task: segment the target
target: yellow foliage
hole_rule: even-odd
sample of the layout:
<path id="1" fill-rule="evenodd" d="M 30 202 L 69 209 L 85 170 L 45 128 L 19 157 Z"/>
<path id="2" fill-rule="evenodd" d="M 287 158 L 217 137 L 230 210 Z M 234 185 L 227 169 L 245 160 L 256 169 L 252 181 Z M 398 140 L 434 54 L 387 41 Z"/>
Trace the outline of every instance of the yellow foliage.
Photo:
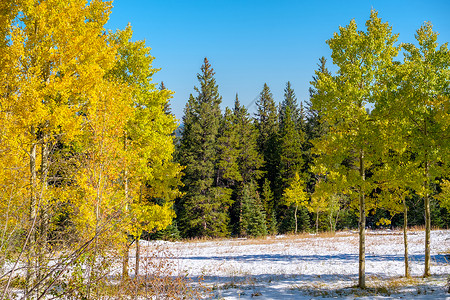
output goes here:
<path id="1" fill-rule="evenodd" d="M 308 195 L 305 190 L 305 185 L 303 181 L 300 177 L 297 171 L 295 175 L 295 176 L 289 187 L 284 191 L 284 195 L 285 203 L 288 205 L 296 204 L 294 205 L 299 206 L 308 207 Z"/>

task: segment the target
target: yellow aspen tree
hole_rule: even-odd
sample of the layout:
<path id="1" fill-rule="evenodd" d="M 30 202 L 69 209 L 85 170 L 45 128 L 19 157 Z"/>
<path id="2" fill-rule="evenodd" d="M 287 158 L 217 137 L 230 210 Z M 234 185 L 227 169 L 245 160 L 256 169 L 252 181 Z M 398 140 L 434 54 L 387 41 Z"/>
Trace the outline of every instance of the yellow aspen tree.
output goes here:
<path id="1" fill-rule="evenodd" d="M 318 233 L 319 223 L 319 212 L 328 212 L 330 223 L 330 228 L 333 233 L 335 229 L 335 224 L 333 220 L 334 213 L 338 214 L 340 207 L 338 200 L 338 198 L 330 189 L 331 184 L 328 183 L 319 179 L 314 188 L 314 191 L 311 196 L 311 199 L 307 207 L 309 211 L 316 214 L 316 219 L 315 223 L 316 229 L 316 233 Z"/>
<path id="2" fill-rule="evenodd" d="M 4 99 L 8 99 L 8 108 L 7 117 L 14 127 L 14 139 L 18 146 L 17 157 L 25 157 L 22 176 L 27 178 L 26 192 L 28 219 L 25 229 L 29 232 L 23 244 L 28 250 L 28 269 L 26 297 L 32 292 L 39 294 L 39 286 L 38 279 L 42 278 L 41 270 L 46 271 L 43 252 L 47 250 L 47 233 L 52 205 L 58 200 L 55 196 L 54 174 L 48 173 L 57 163 L 52 157 L 58 143 L 68 144 L 77 139 L 81 132 L 82 116 L 80 112 L 90 90 L 103 80 L 104 72 L 114 60 L 114 49 L 107 44 L 103 28 L 110 10 L 110 3 L 101 1 L 65 1 L 51 0 L 41 1 L 2 1 L 2 9 L 0 19 L 2 46 L 2 64 L 12 67 L 7 72 L 2 71 L 2 93 L 6 92 L 6 97 L 2 98 L 2 108 Z M 10 274 L 10 280 L 14 273 L 14 269 Z"/>
<path id="3" fill-rule="evenodd" d="M 381 22 L 377 12 L 372 10 L 369 19 L 366 23 L 366 31 L 359 31 L 356 23 L 353 19 L 349 25 L 340 28 L 327 43 L 332 51 L 333 62 L 338 68 L 336 75 L 317 72 L 318 80 L 311 82 L 318 93 L 311 98 L 313 108 L 322 113 L 322 120 L 330 126 L 327 134 L 315 142 L 315 151 L 319 156 L 316 163 L 323 166 L 324 172 L 319 174 L 326 175 L 327 172 L 334 171 L 346 177 L 347 187 L 358 195 L 357 200 L 357 205 L 359 213 L 359 264 L 358 285 L 361 289 L 366 287 L 365 278 L 365 235 L 367 203 L 367 195 L 372 191 L 373 187 L 366 176 L 367 169 L 371 167 L 374 162 L 372 151 L 376 139 L 373 133 L 374 120 L 368 110 L 368 106 L 376 102 L 376 97 L 385 87 L 379 80 L 385 76 L 384 70 L 392 64 L 392 60 L 398 54 L 398 49 L 395 45 L 398 35 L 392 34 L 392 30 L 388 23 Z"/>
<path id="4" fill-rule="evenodd" d="M 295 205 L 295 210 L 294 214 L 295 222 L 295 233 L 297 233 L 298 226 L 297 221 L 297 212 L 299 207 L 308 207 L 308 195 L 305 189 L 305 184 L 303 180 L 299 176 L 298 172 L 296 172 L 294 177 L 288 188 L 285 189 L 284 194 L 284 198 L 285 202 L 288 206 Z"/>
<path id="5" fill-rule="evenodd" d="M 431 23 L 426 23 L 417 30 L 415 35 L 418 45 L 404 44 L 404 62 L 400 70 L 402 78 L 399 88 L 399 99 L 390 107 L 395 109 L 399 107 L 394 116 L 409 133 L 409 141 L 411 149 L 416 155 L 416 161 L 420 164 L 422 188 L 415 190 L 424 199 L 425 231 L 425 262 L 424 277 L 430 276 L 431 258 L 431 212 L 430 208 L 431 184 L 440 177 L 444 177 L 449 175 L 447 162 L 450 155 L 450 137 L 447 133 L 449 129 L 448 116 L 448 92 L 450 85 L 450 52 L 446 43 L 438 47 L 437 38 L 437 33 L 433 31 Z"/>
<path id="6" fill-rule="evenodd" d="M 123 132 L 123 148 L 129 160 L 127 168 L 123 170 L 123 177 L 128 225 L 124 227 L 126 235 L 134 236 L 136 251 L 135 275 L 139 275 L 139 239 L 144 230 L 150 232 L 163 229 L 170 225 L 175 215 L 173 208 L 173 199 L 179 195 L 180 175 L 181 167 L 173 161 L 174 143 L 173 131 L 178 127 L 173 115 L 165 113 L 165 108 L 172 93 L 166 89 L 159 90 L 152 81 L 152 77 L 158 70 L 152 67 L 153 58 L 150 54 L 150 48 L 146 46 L 144 41 L 132 41 L 132 30 L 129 24 L 125 30 L 110 33 L 109 38 L 118 48 L 116 65 L 108 72 L 108 78 L 122 83 L 130 89 L 133 112 Z M 123 269 L 123 278 L 128 277 L 128 255 L 130 243 L 125 243 Z"/>

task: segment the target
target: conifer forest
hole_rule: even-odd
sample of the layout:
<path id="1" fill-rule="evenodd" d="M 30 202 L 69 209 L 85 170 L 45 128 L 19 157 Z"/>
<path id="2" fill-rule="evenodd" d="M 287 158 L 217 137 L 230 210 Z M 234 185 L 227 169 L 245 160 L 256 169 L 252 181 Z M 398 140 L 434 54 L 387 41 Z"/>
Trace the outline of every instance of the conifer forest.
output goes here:
<path id="1" fill-rule="evenodd" d="M 283 235 L 319 234 L 353 230 L 357 236 L 358 270 L 355 285 L 362 290 L 368 288 L 366 273 L 366 230 L 391 229 L 401 231 L 404 247 L 405 277 L 410 277 L 408 262 L 408 230 L 413 227 L 424 230 L 422 277 L 432 276 L 432 230 L 448 230 L 450 223 L 450 56 L 447 43 L 439 44 L 431 22 L 418 25 L 415 43 L 403 43 L 399 34 L 373 9 L 364 25 L 353 20 L 343 27 L 336 25 L 335 33 L 325 41 L 331 51 L 331 59 L 316 56 L 317 68 L 310 81 L 309 99 L 298 99 L 290 81 L 285 82 L 283 99 L 275 99 L 268 84 L 262 82 L 253 113 L 243 103 L 251 102 L 236 95 L 233 107 L 223 107 L 214 68 L 207 57 L 194 76 L 198 80 L 186 102 L 183 119 L 177 120 L 171 110 L 170 100 L 174 91 L 152 78 L 160 70 L 153 67 L 153 57 L 145 41 L 134 39 L 131 25 L 118 31 L 105 30 L 113 1 L 12 0 L 0 3 L 0 299 L 200 299 L 204 290 L 190 287 L 181 276 L 172 276 L 161 266 L 153 266 L 153 281 L 142 275 L 148 258 L 141 255 L 144 242 L 159 240 L 172 241 L 240 239 L 258 239 Z M 159 291 L 154 286 L 163 278 L 169 282 Z"/>

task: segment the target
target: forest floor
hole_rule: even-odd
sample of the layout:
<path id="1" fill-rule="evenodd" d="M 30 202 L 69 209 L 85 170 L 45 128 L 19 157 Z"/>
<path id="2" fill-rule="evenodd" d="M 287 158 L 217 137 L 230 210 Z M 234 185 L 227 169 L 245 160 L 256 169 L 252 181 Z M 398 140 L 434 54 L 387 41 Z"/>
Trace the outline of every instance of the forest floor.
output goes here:
<path id="1" fill-rule="evenodd" d="M 356 288 L 358 280 L 358 233 L 354 231 L 339 232 L 335 234 L 326 233 L 317 235 L 309 234 L 274 236 L 258 239 L 241 239 L 199 240 L 179 242 L 141 242 L 141 253 L 143 264 L 148 264 L 140 269 L 151 269 L 162 262 L 165 268 L 170 268 L 170 273 L 183 276 L 192 282 L 194 286 L 200 285 L 209 291 L 208 298 L 217 299 L 284 299 L 325 299 L 329 298 L 360 299 L 450 299 L 448 282 L 450 270 L 450 230 L 433 230 L 431 236 L 431 277 L 425 279 L 421 277 L 424 269 L 424 231 L 410 231 L 408 235 L 411 279 L 404 278 L 404 253 L 402 232 L 389 230 L 377 231 L 368 230 L 366 240 L 366 284 L 368 288 L 364 290 Z M 135 255 L 132 250 L 129 255 Z"/>

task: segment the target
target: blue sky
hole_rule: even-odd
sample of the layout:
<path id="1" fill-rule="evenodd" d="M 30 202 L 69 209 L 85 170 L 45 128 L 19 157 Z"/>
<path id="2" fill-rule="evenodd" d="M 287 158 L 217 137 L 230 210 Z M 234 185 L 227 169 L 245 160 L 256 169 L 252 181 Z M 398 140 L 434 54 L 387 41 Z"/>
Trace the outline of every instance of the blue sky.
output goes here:
<path id="1" fill-rule="evenodd" d="M 200 70 L 204 57 L 208 58 L 216 73 L 216 78 L 222 98 L 222 111 L 226 106 L 233 107 L 236 92 L 242 104 L 248 106 L 259 95 L 264 83 L 268 84 L 277 103 L 282 101 L 286 82 L 290 80 L 299 101 L 308 100 L 310 83 L 320 57 L 325 56 L 331 69 L 330 51 L 326 43 L 341 26 L 345 26 L 354 18 L 361 30 L 365 28 L 364 23 L 369 17 L 371 8 L 377 10 L 381 18 L 392 26 L 394 33 L 400 33 L 400 42 L 414 42 L 415 31 L 426 21 L 432 21 L 434 30 L 440 33 L 438 40 L 439 44 L 450 41 L 450 0 L 406 1 L 378 1 L 374 0 L 346 1 L 299 1 L 279 0 L 275 1 L 253 0 L 194 0 L 190 1 L 160 0 L 115 0 L 109 22 L 106 27 L 113 30 L 124 28 L 130 22 L 134 32 L 134 40 L 146 40 L 146 45 L 152 48 L 151 54 L 155 57 L 154 66 L 162 69 L 153 77 L 156 82 L 164 81 L 166 87 L 175 92 L 171 105 L 173 113 L 181 121 L 185 104 L 189 96 L 198 84 L 196 75 Z M 255 104 L 248 107 L 251 112 L 255 112 Z"/>

